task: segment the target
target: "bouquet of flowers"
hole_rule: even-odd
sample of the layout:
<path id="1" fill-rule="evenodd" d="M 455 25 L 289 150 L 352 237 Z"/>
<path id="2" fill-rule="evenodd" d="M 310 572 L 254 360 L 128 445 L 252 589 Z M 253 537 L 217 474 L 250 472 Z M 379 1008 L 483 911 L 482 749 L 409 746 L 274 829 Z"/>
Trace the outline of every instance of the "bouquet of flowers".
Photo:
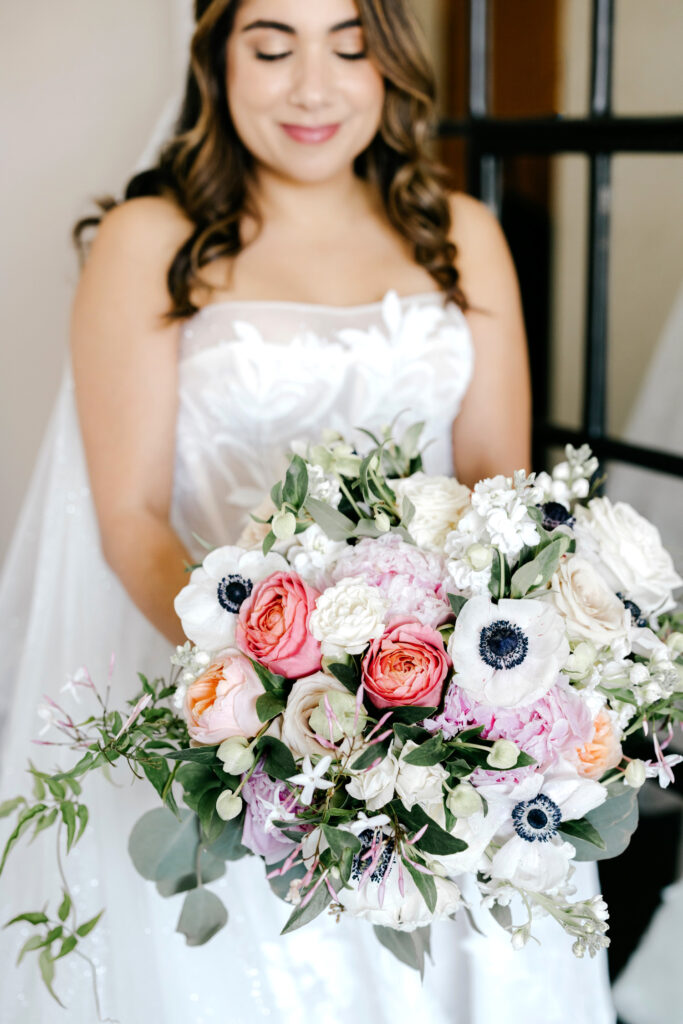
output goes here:
<path id="1" fill-rule="evenodd" d="M 128 843 L 134 866 L 166 896 L 187 892 L 177 929 L 195 946 L 210 939 L 228 920 L 222 901 L 203 885 L 225 872 L 225 862 L 251 853 L 263 859 L 271 887 L 293 907 L 283 932 L 305 925 L 324 911 L 365 918 L 400 960 L 422 970 L 431 922 L 481 904 L 520 948 L 529 940 L 536 914 L 550 914 L 569 935 L 577 957 L 607 946 L 607 907 L 601 897 L 573 902 L 573 863 L 615 856 L 625 848 L 637 824 L 637 790 L 651 776 L 666 787 L 681 756 L 664 752 L 682 715 L 683 639 L 671 594 L 682 582 L 654 527 L 627 505 L 595 495 L 598 464 L 587 448 L 566 448 L 566 459 L 549 474 L 488 478 L 470 490 L 454 479 L 423 473 L 417 423 L 395 441 L 391 427 L 378 436 L 363 430 L 370 448 L 363 456 L 339 435 L 327 434 L 318 445 L 295 444 L 287 473 L 239 544 L 210 550 L 175 600 L 188 642 L 175 651 L 171 682 L 145 680 L 127 718 L 109 708 L 79 724 L 60 708 L 57 726 L 84 755 L 70 771 L 48 775 L 33 768 L 35 803 L 18 796 L 0 809 L 18 816 L 0 865 L 23 832 L 64 821 L 70 848 L 88 822 L 78 778 L 123 757 L 150 780 L 165 804 L 138 821 Z M 19 916 L 43 930 L 26 947 L 39 950 L 49 985 L 53 960 L 73 949 L 95 922 L 65 930 L 72 899 L 66 889 L 55 921 L 42 912 Z M 652 738 L 652 759 L 631 759 L 621 745 L 636 732 Z M 95 689 L 86 673 L 79 684 Z"/>

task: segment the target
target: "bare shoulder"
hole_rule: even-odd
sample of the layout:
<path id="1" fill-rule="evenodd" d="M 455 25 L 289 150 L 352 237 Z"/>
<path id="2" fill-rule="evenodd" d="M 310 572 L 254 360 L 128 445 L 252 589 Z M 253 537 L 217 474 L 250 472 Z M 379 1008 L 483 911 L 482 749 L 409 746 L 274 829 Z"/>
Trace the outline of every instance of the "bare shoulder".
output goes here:
<path id="1" fill-rule="evenodd" d="M 161 314 L 169 308 L 170 300 L 166 283 L 167 272 L 175 254 L 192 232 L 193 224 L 174 202 L 160 197 L 140 197 L 125 202 L 114 208 L 104 216 L 91 247 L 77 289 L 73 311 L 76 324 L 85 315 L 89 322 L 91 314 L 99 310 L 105 317 L 112 308 L 120 310 L 123 302 L 128 312 L 138 312 L 144 317 Z"/>
<path id="2" fill-rule="evenodd" d="M 517 287 L 516 275 L 510 251 L 503 231 L 497 218 L 483 202 L 462 192 L 454 192 L 449 196 L 452 224 L 450 237 L 457 247 L 456 264 L 460 272 L 463 289 L 473 305 L 490 306 L 491 300 L 505 292 L 515 292 Z"/>

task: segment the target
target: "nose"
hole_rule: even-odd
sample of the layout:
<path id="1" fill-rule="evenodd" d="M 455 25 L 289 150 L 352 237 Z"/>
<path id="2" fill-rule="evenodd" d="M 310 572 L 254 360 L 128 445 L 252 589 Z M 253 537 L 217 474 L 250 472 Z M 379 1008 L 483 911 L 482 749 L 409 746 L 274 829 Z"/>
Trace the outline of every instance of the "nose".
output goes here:
<path id="1" fill-rule="evenodd" d="M 331 94 L 331 79 L 328 55 L 323 52 L 323 48 L 313 47 L 303 47 L 293 63 L 294 76 L 290 93 L 290 100 L 296 106 L 306 110 L 314 110 L 322 108 L 329 102 Z"/>

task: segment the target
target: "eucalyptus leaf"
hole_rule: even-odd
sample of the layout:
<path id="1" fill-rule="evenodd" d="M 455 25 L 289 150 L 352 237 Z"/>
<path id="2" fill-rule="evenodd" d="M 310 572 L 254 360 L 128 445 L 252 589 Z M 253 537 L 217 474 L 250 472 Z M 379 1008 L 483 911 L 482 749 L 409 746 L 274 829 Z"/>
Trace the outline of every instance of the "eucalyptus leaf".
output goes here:
<path id="1" fill-rule="evenodd" d="M 214 856 L 224 861 L 236 861 L 252 853 L 249 849 L 242 845 L 241 841 L 243 829 L 243 825 L 240 816 L 224 823 L 225 827 L 216 840 L 208 847 L 208 851 Z"/>
<path id="2" fill-rule="evenodd" d="M 298 455 L 294 455 L 286 473 L 282 496 L 283 502 L 288 504 L 298 511 L 304 503 L 308 489 L 308 472 L 305 461 Z"/>
<path id="3" fill-rule="evenodd" d="M 425 954 L 430 956 L 430 927 L 419 928 L 409 932 L 376 925 L 374 931 L 380 943 L 386 948 L 402 963 L 418 971 L 422 978 L 424 974 Z"/>
<path id="4" fill-rule="evenodd" d="M 228 913 L 222 901 L 212 892 L 205 888 L 192 890 L 186 895 L 176 929 L 176 931 L 184 935 L 188 946 L 197 946 L 205 944 L 219 931 L 224 927 L 228 919 Z"/>
<path id="5" fill-rule="evenodd" d="M 606 845 L 595 828 L 585 819 L 578 819 L 563 821 L 558 828 L 559 833 L 569 839 L 577 838 L 593 845 L 602 850 L 606 849 Z"/>
<path id="6" fill-rule="evenodd" d="M 294 865 L 285 875 L 275 875 L 268 878 L 268 882 L 274 894 L 280 899 L 284 901 L 289 892 L 291 882 L 304 877 L 308 870 L 305 864 L 302 862 Z M 269 873 L 281 866 L 285 862 L 283 861 L 278 864 L 269 866 Z"/>
<path id="7" fill-rule="evenodd" d="M 157 890 L 162 897 L 166 898 L 198 887 L 199 882 L 195 870 L 179 877 L 161 880 L 156 883 Z M 200 876 L 202 884 L 212 882 L 223 876 L 226 871 L 225 860 L 215 856 L 211 850 L 203 849 L 200 858 Z"/>
<path id="8" fill-rule="evenodd" d="M 147 880 L 158 881 L 182 877 L 193 872 L 195 868 L 195 859 L 199 841 L 198 819 L 192 811 L 180 809 L 180 822 L 171 811 L 163 807 L 149 811 L 136 822 L 129 839 L 128 850 L 136 870 Z"/>
<path id="9" fill-rule="evenodd" d="M 309 496 L 305 502 L 305 507 L 313 519 L 330 539 L 342 542 L 352 536 L 356 525 L 354 521 L 324 502 Z"/>
<path id="10" fill-rule="evenodd" d="M 512 915 L 510 906 L 506 905 L 505 906 L 495 903 L 490 908 L 490 914 L 499 925 L 506 930 L 509 930 L 512 926 Z"/>
<path id="11" fill-rule="evenodd" d="M 638 801 L 637 790 L 618 782 L 608 786 L 608 797 L 602 805 L 586 814 L 585 819 L 598 833 L 605 845 L 605 849 L 600 849 L 592 843 L 575 836 L 567 835 L 567 840 L 576 848 L 576 861 L 585 861 L 609 859 L 617 856 L 625 850 L 638 823 Z"/>

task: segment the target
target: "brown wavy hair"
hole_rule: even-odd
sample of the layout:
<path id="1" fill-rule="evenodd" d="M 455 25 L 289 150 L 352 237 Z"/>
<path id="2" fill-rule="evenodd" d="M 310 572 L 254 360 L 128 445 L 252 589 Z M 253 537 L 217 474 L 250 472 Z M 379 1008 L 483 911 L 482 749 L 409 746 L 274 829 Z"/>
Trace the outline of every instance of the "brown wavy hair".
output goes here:
<path id="1" fill-rule="evenodd" d="M 185 318 L 198 311 L 190 296 L 195 286 L 207 284 L 201 277 L 201 268 L 219 257 L 235 257 L 244 249 L 239 225 L 247 212 L 259 224 L 260 218 L 249 191 L 255 161 L 234 130 L 226 94 L 226 46 L 241 0 L 195 0 L 196 27 L 192 41 L 186 91 L 174 134 L 161 151 L 156 165 L 132 177 L 125 190 L 124 200 L 142 196 L 164 196 L 176 202 L 195 225 L 193 232 L 176 253 L 166 275 L 172 306 L 167 315 L 171 319 Z M 368 148 L 355 159 L 355 174 L 378 187 L 391 225 L 410 243 L 416 262 L 427 270 L 444 292 L 447 300 L 467 308 L 455 263 L 456 247 L 449 239 L 451 224 L 445 172 L 428 153 L 427 146 L 433 125 L 436 81 L 408 0 L 356 0 L 368 51 L 384 79 L 386 95 L 380 129 Z M 119 204 L 109 197 L 97 200 L 101 214 L 81 219 L 74 228 L 74 237 L 82 258 L 85 254 L 84 232 L 100 223 L 104 213 Z"/>

